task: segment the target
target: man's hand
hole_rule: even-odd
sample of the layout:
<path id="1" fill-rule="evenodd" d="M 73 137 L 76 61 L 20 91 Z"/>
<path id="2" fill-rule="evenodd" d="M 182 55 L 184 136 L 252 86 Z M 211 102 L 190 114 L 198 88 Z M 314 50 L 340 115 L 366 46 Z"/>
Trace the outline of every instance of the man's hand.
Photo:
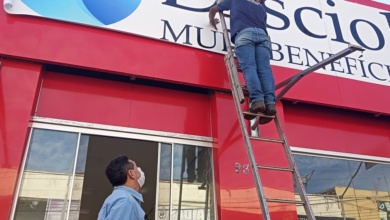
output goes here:
<path id="1" fill-rule="evenodd" d="M 215 18 L 215 16 L 218 11 L 218 9 L 216 5 L 212 7 L 209 11 L 209 21 L 212 26 L 217 30 L 217 26 L 216 25 L 220 22 L 218 18 Z"/>
<path id="2" fill-rule="evenodd" d="M 214 20 L 210 20 L 210 23 L 217 31 L 218 29 L 216 25 L 220 23 L 220 20 L 218 18 L 214 18 Z"/>

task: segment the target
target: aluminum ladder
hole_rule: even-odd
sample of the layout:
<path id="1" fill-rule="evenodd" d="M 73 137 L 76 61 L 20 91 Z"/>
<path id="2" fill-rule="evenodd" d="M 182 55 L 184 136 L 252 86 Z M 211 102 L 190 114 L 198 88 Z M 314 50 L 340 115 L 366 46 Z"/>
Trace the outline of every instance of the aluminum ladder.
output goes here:
<path id="1" fill-rule="evenodd" d="M 275 139 L 249 136 L 243 113 L 241 106 L 245 99 L 241 84 L 238 77 L 238 72 L 234 55 L 234 47 L 231 45 L 229 35 L 230 30 L 227 27 L 225 17 L 230 17 L 229 15 L 221 12 L 219 12 L 220 20 L 223 31 L 224 39 L 227 49 L 227 53 L 224 58 L 225 64 L 227 69 L 233 97 L 238 118 L 251 168 L 253 177 L 255 181 L 256 189 L 260 203 L 263 216 L 263 219 L 267 220 L 271 219 L 267 203 L 286 203 L 290 204 L 303 205 L 308 220 L 316 220 L 315 215 L 312 209 L 299 172 L 286 137 L 277 114 L 274 116 L 268 116 L 261 114 L 256 114 L 255 122 L 252 126 L 252 130 L 254 130 L 258 127 L 260 117 L 270 118 L 274 120 L 280 139 L 280 140 Z M 259 172 L 259 169 L 263 169 L 290 172 L 292 173 L 301 201 L 293 200 L 266 198 Z M 256 163 L 255 156 L 251 144 L 251 140 L 278 143 L 282 144 L 289 164 L 289 168 L 268 166 L 263 166 Z M 276 102 L 280 101 L 284 94 L 303 77 L 308 74 L 355 51 L 363 51 L 363 48 L 353 45 L 349 45 L 349 47 L 338 53 L 333 55 L 311 67 L 283 81 L 275 86 L 276 90 L 283 88 L 276 97 Z"/>

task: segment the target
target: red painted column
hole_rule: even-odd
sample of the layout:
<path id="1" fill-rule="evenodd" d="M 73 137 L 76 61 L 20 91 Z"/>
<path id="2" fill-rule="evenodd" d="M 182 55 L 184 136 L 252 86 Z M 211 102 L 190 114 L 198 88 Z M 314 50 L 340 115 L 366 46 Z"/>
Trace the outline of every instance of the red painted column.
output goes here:
<path id="1" fill-rule="evenodd" d="M 212 98 L 211 112 L 212 120 L 212 130 L 214 141 L 214 163 L 217 201 L 219 218 L 228 220 L 243 219 L 261 219 L 261 212 L 254 181 L 251 168 L 248 173 L 241 171 L 236 173 L 235 168 L 235 164 L 247 165 L 249 162 L 233 101 L 231 95 L 216 92 Z M 294 199 L 294 191 L 291 173 L 274 171 L 264 171 L 263 169 L 260 173 L 265 193 L 267 198 L 290 199 Z M 289 167 L 281 144 L 252 141 L 252 145 L 256 159 L 258 164 L 272 166 Z M 272 203 L 268 206 L 272 219 L 297 220 L 297 213 L 294 205 L 284 205 Z M 275 138 L 278 137 L 276 128 L 273 122 L 266 125 L 260 126 L 261 137 Z M 276 106 L 282 122 L 284 124 L 283 107 L 280 103 Z"/>
<path id="2" fill-rule="evenodd" d="M 0 219 L 8 219 L 11 210 L 16 183 L 22 160 L 29 130 L 28 126 L 30 118 L 33 115 L 39 90 L 41 73 L 41 65 L 5 60 L 0 60 L 1 64 L 0 69 L 0 175 L 1 179 L 0 188 Z"/>

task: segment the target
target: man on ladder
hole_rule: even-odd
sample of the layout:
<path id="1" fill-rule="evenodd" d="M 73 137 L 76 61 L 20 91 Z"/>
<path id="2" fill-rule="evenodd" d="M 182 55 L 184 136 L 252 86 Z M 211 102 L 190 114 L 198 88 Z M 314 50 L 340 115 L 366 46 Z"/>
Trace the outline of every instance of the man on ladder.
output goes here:
<path id="1" fill-rule="evenodd" d="M 305 71 L 282 82 L 275 86 L 270 64 L 271 43 L 266 30 L 266 14 L 264 6 L 264 0 L 225 0 L 211 8 L 209 14 L 210 23 L 215 27 L 220 21 L 215 18 L 216 12 L 220 14 L 224 38 L 226 44 L 227 52 L 224 58 L 231 86 L 233 98 L 246 150 L 255 184 L 256 190 L 260 203 L 263 220 L 271 220 L 270 212 L 268 207 L 268 203 L 286 203 L 290 204 L 303 205 L 308 220 L 316 220 L 298 170 L 275 108 L 275 102 L 280 100 L 282 95 L 286 93 L 290 87 L 310 71 L 313 71 L 339 57 L 357 50 L 355 47 L 342 52 L 327 60 L 322 61 L 318 64 Z M 267 197 L 259 173 L 259 169 L 270 170 L 278 172 L 288 172 L 292 173 L 301 201 L 278 198 L 273 198 Z M 257 164 L 251 141 L 257 141 L 279 143 L 283 145 L 285 154 L 289 163 L 289 167 L 279 167 Z M 249 110 L 244 115 L 242 110 L 241 105 L 245 100 L 237 74 L 237 69 L 234 58 L 233 49 L 230 43 L 228 29 L 224 18 L 229 15 L 221 13 L 225 10 L 230 10 L 231 32 L 231 40 L 236 46 L 236 54 L 240 63 L 249 92 L 249 96 L 251 103 Z M 280 139 L 275 139 L 263 137 L 253 137 L 248 134 L 247 127 L 244 118 L 251 120 L 256 117 L 261 117 L 251 126 L 254 130 L 259 124 L 264 124 L 274 120 Z M 275 98 L 275 88 L 286 86 Z"/>
<path id="2" fill-rule="evenodd" d="M 266 115 L 272 116 L 276 114 L 275 101 L 275 85 L 270 63 L 271 49 L 271 43 L 266 28 L 266 23 L 267 15 L 264 6 L 264 0 L 224 0 L 211 8 L 209 12 L 209 17 L 211 25 L 217 29 L 216 25 L 219 23 L 219 19 L 215 18 L 216 13 L 226 10 L 230 10 L 231 41 L 235 44 L 235 52 L 241 67 L 249 94 L 250 106 L 247 112 L 252 114 L 245 114 L 244 119 L 251 120 L 257 117 L 253 114 L 264 113 Z M 265 117 L 260 117 L 260 124 L 264 124 L 270 122 L 273 118 Z"/>
<path id="3" fill-rule="evenodd" d="M 282 126 L 281 122 L 275 109 L 275 103 L 281 100 L 283 96 L 301 79 L 305 76 L 347 55 L 356 51 L 365 51 L 362 47 L 354 45 L 350 45 L 345 49 L 290 77 L 275 85 L 270 65 L 271 44 L 266 32 L 266 13 L 264 7 L 264 0 L 226 0 L 211 8 L 209 14 L 210 22 L 215 29 L 219 21 L 215 16 L 218 11 L 221 19 L 222 29 L 227 50 L 224 59 L 231 87 L 233 99 L 237 114 L 241 132 L 248 157 L 252 175 L 254 179 L 256 190 L 260 203 L 263 220 L 271 220 L 270 212 L 268 207 L 268 203 L 282 203 L 302 205 L 305 211 L 308 220 L 315 220 L 316 218 L 312 208 L 297 166 Z M 267 197 L 259 173 L 259 169 L 280 172 L 290 172 L 293 176 L 295 188 L 301 200 Z M 283 167 L 263 165 L 256 162 L 255 154 L 252 147 L 252 141 L 278 143 L 282 144 L 289 167 Z M 256 129 L 259 124 L 264 124 L 274 120 L 280 139 L 276 139 L 264 137 L 254 137 L 249 135 L 244 118 L 251 120 L 257 116 L 261 120 L 255 120 L 251 128 Z M 236 46 L 236 54 L 244 74 L 244 76 L 250 95 L 251 106 L 247 112 L 243 113 L 241 104 L 245 102 L 245 99 L 240 81 L 237 75 L 237 69 L 233 49 L 229 41 L 231 40 Z M 229 39 L 229 31 L 226 25 L 225 17 L 230 17 L 231 30 Z M 230 16 L 221 12 L 225 10 L 230 10 Z M 281 89 L 275 97 L 275 90 Z"/>

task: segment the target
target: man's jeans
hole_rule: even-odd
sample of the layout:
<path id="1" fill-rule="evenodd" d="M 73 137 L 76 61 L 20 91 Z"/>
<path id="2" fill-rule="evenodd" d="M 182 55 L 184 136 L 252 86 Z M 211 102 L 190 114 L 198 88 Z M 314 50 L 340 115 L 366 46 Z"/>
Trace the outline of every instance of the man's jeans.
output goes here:
<path id="1" fill-rule="evenodd" d="M 235 39 L 235 53 L 237 57 L 244 74 L 245 81 L 250 95 L 249 96 L 251 102 L 258 101 L 263 101 L 267 104 L 275 104 L 275 91 L 274 78 L 272 72 L 270 63 L 271 43 L 265 31 L 261 28 L 246 28 L 240 31 L 239 31 Z"/>

